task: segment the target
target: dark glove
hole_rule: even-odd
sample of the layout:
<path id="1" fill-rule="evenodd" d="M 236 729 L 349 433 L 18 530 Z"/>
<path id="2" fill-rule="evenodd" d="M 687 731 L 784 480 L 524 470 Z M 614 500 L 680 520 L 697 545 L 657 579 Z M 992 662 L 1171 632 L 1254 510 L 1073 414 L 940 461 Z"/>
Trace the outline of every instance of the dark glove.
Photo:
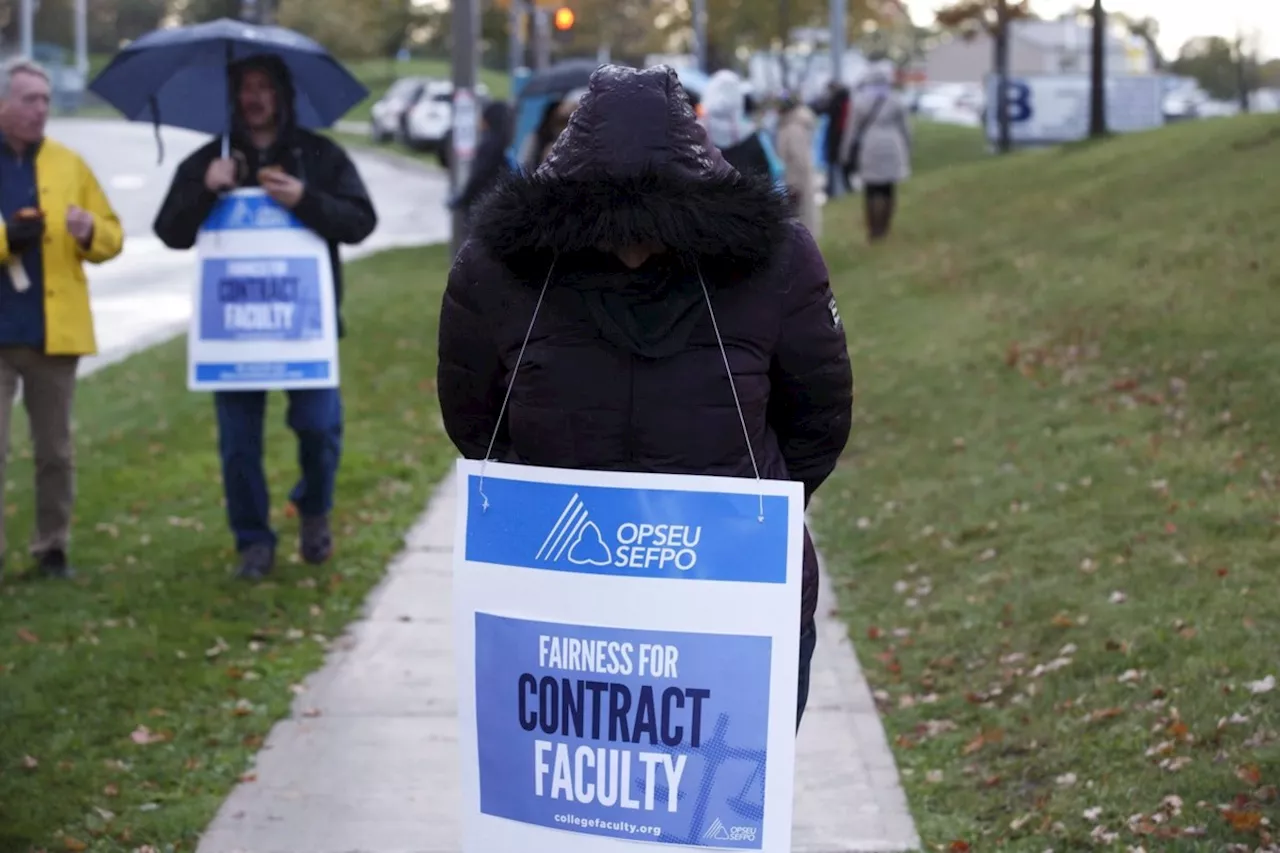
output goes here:
<path id="1" fill-rule="evenodd" d="M 45 225 L 43 217 L 36 219 L 23 219 L 7 224 L 6 231 L 10 255 L 16 255 L 21 254 L 39 243 L 44 235 Z"/>

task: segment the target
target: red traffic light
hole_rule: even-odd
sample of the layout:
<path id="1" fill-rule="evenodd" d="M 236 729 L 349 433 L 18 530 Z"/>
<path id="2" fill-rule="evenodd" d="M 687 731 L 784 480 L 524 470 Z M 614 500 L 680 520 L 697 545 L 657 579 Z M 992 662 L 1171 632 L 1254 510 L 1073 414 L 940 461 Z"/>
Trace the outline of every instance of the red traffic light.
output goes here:
<path id="1" fill-rule="evenodd" d="M 575 22 L 575 14 L 569 7 L 559 7 L 554 14 L 554 25 L 557 30 L 566 31 L 572 28 Z"/>

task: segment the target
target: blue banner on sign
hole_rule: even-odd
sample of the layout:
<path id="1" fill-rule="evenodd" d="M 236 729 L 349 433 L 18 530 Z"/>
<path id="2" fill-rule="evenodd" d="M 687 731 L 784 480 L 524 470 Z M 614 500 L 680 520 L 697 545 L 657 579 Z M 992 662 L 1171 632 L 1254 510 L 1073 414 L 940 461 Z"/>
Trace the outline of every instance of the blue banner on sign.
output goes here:
<path id="1" fill-rule="evenodd" d="M 764 496 L 765 520 L 759 520 L 760 496 L 748 494 L 579 486 L 485 477 L 482 497 L 479 476 L 469 477 L 470 509 L 467 519 L 465 554 L 468 561 L 548 570 L 618 576 L 784 584 L 786 579 L 789 517 L 786 497 Z M 487 497 L 489 510 L 479 510 Z"/>
<path id="2" fill-rule="evenodd" d="M 244 382 L 318 380 L 329 379 L 333 366 L 327 359 L 318 361 L 286 362 L 196 363 L 194 367 L 195 379 L 203 383 L 226 382 Z"/>
<path id="3" fill-rule="evenodd" d="M 316 258 L 281 257 L 275 258 L 240 257 L 205 259 L 202 266 L 200 337 L 210 341 L 303 341 L 320 339 L 323 334 L 319 265 Z"/>
<path id="4" fill-rule="evenodd" d="M 555 829 L 631 840 L 716 848 L 758 849 L 762 847 L 770 688 L 771 640 L 767 637 L 619 629 L 522 620 L 479 612 L 475 614 L 476 715 L 481 811 L 486 814 Z"/>
<path id="5" fill-rule="evenodd" d="M 241 194 L 226 195 L 218 202 L 204 222 L 201 231 L 301 229 L 306 228 L 293 213 L 265 195 Z"/>

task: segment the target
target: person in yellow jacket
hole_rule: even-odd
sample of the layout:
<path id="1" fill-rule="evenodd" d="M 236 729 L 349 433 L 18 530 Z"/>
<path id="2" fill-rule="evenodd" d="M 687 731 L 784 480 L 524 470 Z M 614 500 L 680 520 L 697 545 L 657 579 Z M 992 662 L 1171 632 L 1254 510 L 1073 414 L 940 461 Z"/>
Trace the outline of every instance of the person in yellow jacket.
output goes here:
<path id="1" fill-rule="evenodd" d="M 70 577 L 67 552 L 75 489 L 74 452 L 71 417 L 79 358 L 97 352 L 84 262 L 101 263 L 118 256 L 123 246 L 122 225 L 89 167 L 75 152 L 44 136 L 50 107 L 50 82 L 47 72 L 31 60 L 15 59 L 0 67 L 0 290 L 0 484 L 4 483 L 13 407 L 20 383 L 30 425 L 35 457 L 36 520 L 31 549 L 39 572 L 52 577 Z M 5 550 L 3 492 L 0 487 L 0 561 Z"/>

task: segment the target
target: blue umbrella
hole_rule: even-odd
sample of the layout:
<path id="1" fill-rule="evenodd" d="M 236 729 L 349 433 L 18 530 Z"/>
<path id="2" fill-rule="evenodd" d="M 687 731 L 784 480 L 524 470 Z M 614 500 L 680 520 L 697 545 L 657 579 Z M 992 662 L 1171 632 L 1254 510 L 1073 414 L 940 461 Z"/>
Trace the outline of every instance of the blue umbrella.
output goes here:
<path id="1" fill-rule="evenodd" d="M 150 121 L 158 127 L 162 124 L 217 135 L 229 131 L 232 103 L 227 70 L 233 63 L 256 56 L 276 56 L 288 67 L 295 91 L 294 112 L 296 124 L 308 128 L 329 127 L 370 92 L 318 43 L 294 31 L 280 27 L 255 25 L 223 18 L 207 23 L 153 31 L 135 40 L 117 54 L 88 87 L 131 121 Z"/>

